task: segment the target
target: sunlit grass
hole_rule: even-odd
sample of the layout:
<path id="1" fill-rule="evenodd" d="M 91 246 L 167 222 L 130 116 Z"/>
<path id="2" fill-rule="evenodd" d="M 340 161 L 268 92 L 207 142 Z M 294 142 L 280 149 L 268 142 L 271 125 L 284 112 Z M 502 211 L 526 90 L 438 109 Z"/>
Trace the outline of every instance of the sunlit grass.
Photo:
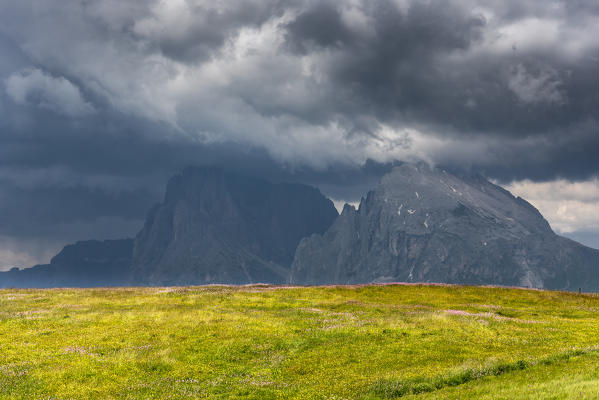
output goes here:
<path id="1" fill-rule="evenodd" d="M 446 286 L 389 285 L 377 286 L 301 288 L 228 287 L 19 290 L 0 290 L 0 398 L 105 399 L 153 399 L 237 398 L 258 399 L 507 398 L 599 398 L 599 351 L 599 296 L 517 289 Z"/>

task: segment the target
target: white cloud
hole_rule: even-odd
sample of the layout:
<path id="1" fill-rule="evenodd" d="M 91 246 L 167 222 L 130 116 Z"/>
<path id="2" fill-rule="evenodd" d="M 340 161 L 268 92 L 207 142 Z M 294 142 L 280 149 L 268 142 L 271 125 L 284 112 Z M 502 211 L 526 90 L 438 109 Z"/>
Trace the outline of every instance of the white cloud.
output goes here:
<path id="1" fill-rule="evenodd" d="M 16 104 L 27 105 L 32 105 L 51 110 L 57 113 L 72 117 L 81 117 L 95 113 L 94 107 L 88 102 L 84 100 L 78 87 L 64 77 L 54 77 L 37 68 L 35 69 L 27 69 L 14 73 L 5 80 L 6 92 Z"/>
<path id="2" fill-rule="evenodd" d="M 331 199 L 334 205 L 338 212 L 338 214 L 342 212 L 345 205 L 345 204 L 349 204 L 349 205 L 354 207 L 357 210 L 359 208 L 360 202 L 358 201 L 353 201 L 355 202 L 350 201 L 334 199 Z"/>
<path id="3" fill-rule="evenodd" d="M 553 19 L 542 19 L 532 18 L 520 19 L 508 24 L 499 27 L 496 32 L 496 38 L 492 43 L 492 47 L 503 52 L 511 52 L 514 48 L 522 51 L 526 51 L 551 48 L 562 38 L 561 31 L 561 21 Z"/>
<path id="4" fill-rule="evenodd" d="M 514 182 L 504 187 L 512 193 L 525 199 L 535 206 L 549 222 L 554 230 L 560 233 L 570 233 L 580 231 L 592 231 L 599 232 L 599 179 L 578 182 L 570 182 L 566 180 L 558 180 L 547 182 L 534 182 L 527 180 Z"/>

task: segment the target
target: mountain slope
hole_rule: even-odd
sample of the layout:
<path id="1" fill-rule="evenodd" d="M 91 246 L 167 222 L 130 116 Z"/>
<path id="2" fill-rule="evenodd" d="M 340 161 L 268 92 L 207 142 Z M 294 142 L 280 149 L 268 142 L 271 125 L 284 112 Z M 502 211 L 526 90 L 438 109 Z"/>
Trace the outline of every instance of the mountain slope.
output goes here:
<path id="1" fill-rule="evenodd" d="M 217 168 L 188 168 L 169 181 L 164 202 L 150 210 L 144 227 L 135 239 L 132 269 L 132 280 L 143 284 L 160 285 L 218 283 L 240 284 L 256 282 L 283 283 L 288 280 L 289 270 L 297 245 L 301 239 L 314 233 L 323 233 L 332 223 L 338 215 L 331 201 L 327 199 L 315 188 L 298 184 L 273 184 L 266 181 L 226 172 Z"/>
<path id="2" fill-rule="evenodd" d="M 0 287 L 22 287 L 37 288 L 60 287 L 83 287 L 120 286 L 128 284 L 129 274 L 133 245 L 133 239 L 99 241 L 95 240 L 82 241 L 66 246 L 51 260 L 50 264 L 40 265 L 20 270 L 16 269 L 5 272 L 0 272 Z"/>
<path id="3" fill-rule="evenodd" d="M 512 285 L 561 289 L 599 289 L 599 252 L 554 234 L 547 222 L 533 206 L 480 176 L 460 178 L 445 171 L 420 164 L 402 164 L 382 178 L 378 186 L 363 199 L 357 211 L 352 206 L 346 206 L 337 220 L 324 235 L 315 235 L 302 241 L 298 247 L 292 269 L 291 282 L 300 284 L 357 283 L 395 281 Z"/>

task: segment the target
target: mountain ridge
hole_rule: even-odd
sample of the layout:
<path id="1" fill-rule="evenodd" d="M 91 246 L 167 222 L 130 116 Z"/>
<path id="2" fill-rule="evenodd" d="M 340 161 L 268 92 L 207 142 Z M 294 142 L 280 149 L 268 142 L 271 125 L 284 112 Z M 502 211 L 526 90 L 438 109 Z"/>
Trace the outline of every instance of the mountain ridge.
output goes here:
<path id="1" fill-rule="evenodd" d="M 339 218 L 324 235 L 313 235 L 299 243 L 292 269 L 290 283 L 303 284 L 353 283 L 397 281 L 416 282 L 436 282 L 538 287 L 560 289 L 599 288 L 599 252 L 556 235 L 537 209 L 526 201 L 480 176 L 458 177 L 444 170 L 417 163 L 397 166 L 380 180 L 379 184 L 362 199 L 357 210 L 352 207 L 345 207 Z"/>
<path id="2" fill-rule="evenodd" d="M 456 174 L 421 163 L 395 165 L 363 199 L 357 208 L 346 203 L 339 215 L 332 202 L 312 186 L 292 183 L 274 183 L 213 167 L 189 167 L 169 180 L 163 200 L 148 211 L 144 226 L 134 239 L 78 242 L 67 246 L 47 264 L 25 269 L 0 272 L 0 287 L 23 287 L 232 284 L 264 283 L 277 284 L 291 283 L 304 285 L 385 282 L 424 282 L 517 286 L 573 290 L 599 290 L 599 251 L 555 234 L 543 216 L 533 205 L 480 175 Z"/>
<path id="3" fill-rule="evenodd" d="M 315 188 L 303 184 L 273 183 L 260 179 L 232 173 L 219 168 L 196 168 L 190 167 L 169 180 L 164 200 L 149 213 L 143 228 L 135 239 L 132 267 L 132 281 L 150 284 L 254 283 L 258 282 L 285 283 L 288 279 L 289 269 L 298 243 L 303 237 L 316 232 L 323 233 L 338 215 L 331 201 L 325 197 Z"/>

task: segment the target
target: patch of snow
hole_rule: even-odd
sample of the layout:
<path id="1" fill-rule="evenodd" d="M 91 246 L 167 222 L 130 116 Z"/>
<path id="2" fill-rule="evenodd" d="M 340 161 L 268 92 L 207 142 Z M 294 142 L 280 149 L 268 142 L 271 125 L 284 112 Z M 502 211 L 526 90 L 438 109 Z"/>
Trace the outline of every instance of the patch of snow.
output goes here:
<path id="1" fill-rule="evenodd" d="M 403 207 L 403 202 L 399 207 L 397 213 L 399 217 L 401 215 L 401 211 Z"/>
<path id="2" fill-rule="evenodd" d="M 417 192 L 415 192 L 416 197 L 419 198 L 420 198 L 419 193 Z"/>
<path id="3" fill-rule="evenodd" d="M 425 228 L 428 228 L 428 223 L 425 219 L 424 224 Z"/>
<path id="4" fill-rule="evenodd" d="M 417 210 L 408 209 L 407 212 L 411 215 L 415 213 L 416 211 Z"/>
<path id="5" fill-rule="evenodd" d="M 454 193 L 458 191 L 457 190 L 451 186 L 450 187 Z"/>

